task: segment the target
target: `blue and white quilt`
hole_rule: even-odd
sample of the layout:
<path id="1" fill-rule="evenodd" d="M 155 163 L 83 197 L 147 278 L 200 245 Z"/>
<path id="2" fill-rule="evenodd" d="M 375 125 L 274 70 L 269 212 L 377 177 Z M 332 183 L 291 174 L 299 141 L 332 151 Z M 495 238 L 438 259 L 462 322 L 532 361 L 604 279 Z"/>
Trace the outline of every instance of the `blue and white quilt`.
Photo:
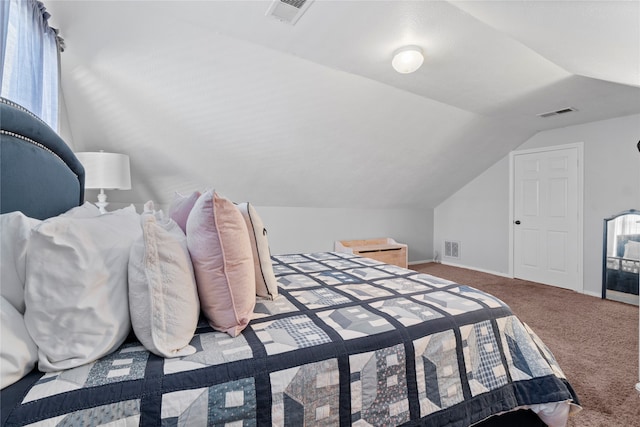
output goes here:
<path id="1" fill-rule="evenodd" d="M 577 402 L 577 398 L 549 349 L 498 299 L 481 291 L 431 276 L 343 253 L 320 253 L 273 256 L 274 267 L 280 286 L 280 296 L 274 300 L 258 300 L 253 321 L 238 338 L 214 331 L 203 320 L 191 344 L 198 350 L 195 354 L 177 359 L 161 359 L 134 342 L 126 343 L 116 352 L 94 363 L 63 372 L 40 374 L 30 388 L 11 387 L 2 391 L 5 425 L 64 426 L 115 425 L 168 426 L 348 426 L 438 425 L 467 426 L 495 414 L 534 404 L 567 401 Z M 14 408 L 5 407 L 7 397 L 18 401 Z"/>

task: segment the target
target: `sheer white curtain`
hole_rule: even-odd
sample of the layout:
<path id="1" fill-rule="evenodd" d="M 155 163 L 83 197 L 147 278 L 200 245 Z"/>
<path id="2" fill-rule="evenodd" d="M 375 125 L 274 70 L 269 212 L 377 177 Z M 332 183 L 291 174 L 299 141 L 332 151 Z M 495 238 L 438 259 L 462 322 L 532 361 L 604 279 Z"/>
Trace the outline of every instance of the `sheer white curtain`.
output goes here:
<path id="1" fill-rule="evenodd" d="M 0 52 L 0 82 L 0 95 L 21 105 L 40 117 L 56 131 L 58 127 L 58 90 L 59 86 L 58 67 L 58 47 L 57 31 L 48 26 L 49 15 L 42 3 L 34 0 L 0 0 Z"/>

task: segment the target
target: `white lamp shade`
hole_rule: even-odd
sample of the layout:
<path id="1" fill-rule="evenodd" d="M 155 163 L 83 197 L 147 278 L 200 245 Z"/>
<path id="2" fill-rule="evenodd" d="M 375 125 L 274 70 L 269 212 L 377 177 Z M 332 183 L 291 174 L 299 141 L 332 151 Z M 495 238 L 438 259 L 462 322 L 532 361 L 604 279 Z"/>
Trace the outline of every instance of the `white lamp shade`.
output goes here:
<path id="1" fill-rule="evenodd" d="M 405 74 L 415 72 L 422 65 L 424 58 L 421 47 L 416 46 L 405 46 L 395 51 L 392 63 L 393 68 L 398 72 Z"/>
<path id="2" fill-rule="evenodd" d="M 117 189 L 126 190 L 131 189 L 130 168 L 129 156 L 123 154 L 102 152 L 80 152 L 75 154 L 85 169 L 85 189 Z"/>

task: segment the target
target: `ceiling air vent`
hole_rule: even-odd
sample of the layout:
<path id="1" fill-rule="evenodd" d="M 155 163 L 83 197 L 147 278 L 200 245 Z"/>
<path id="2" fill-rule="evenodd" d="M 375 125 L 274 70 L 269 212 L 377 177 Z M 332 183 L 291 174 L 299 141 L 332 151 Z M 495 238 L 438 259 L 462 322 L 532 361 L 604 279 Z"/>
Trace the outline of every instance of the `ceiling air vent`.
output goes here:
<path id="1" fill-rule="evenodd" d="M 265 15 L 273 17 L 281 21 L 294 25 L 300 18 L 308 8 L 313 1 L 314 0 L 274 0 L 267 11 Z"/>
<path id="2" fill-rule="evenodd" d="M 549 112 L 537 114 L 538 117 L 545 118 L 568 113 L 578 111 L 578 110 L 572 107 L 566 107 L 568 108 L 564 108 L 557 110 Z"/>

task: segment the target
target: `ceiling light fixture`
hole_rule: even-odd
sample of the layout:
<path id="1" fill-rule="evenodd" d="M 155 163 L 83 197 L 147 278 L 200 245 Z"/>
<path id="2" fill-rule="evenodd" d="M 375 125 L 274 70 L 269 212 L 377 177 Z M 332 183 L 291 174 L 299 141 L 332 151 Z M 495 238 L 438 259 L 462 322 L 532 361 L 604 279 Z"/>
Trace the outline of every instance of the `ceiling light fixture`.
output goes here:
<path id="1" fill-rule="evenodd" d="M 412 73 L 416 71 L 423 64 L 424 58 L 422 49 L 414 45 L 406 46 L 399 49 L 394 52 L 392 63 L 393 68 L 398 72 L 403 74 Z"/>

